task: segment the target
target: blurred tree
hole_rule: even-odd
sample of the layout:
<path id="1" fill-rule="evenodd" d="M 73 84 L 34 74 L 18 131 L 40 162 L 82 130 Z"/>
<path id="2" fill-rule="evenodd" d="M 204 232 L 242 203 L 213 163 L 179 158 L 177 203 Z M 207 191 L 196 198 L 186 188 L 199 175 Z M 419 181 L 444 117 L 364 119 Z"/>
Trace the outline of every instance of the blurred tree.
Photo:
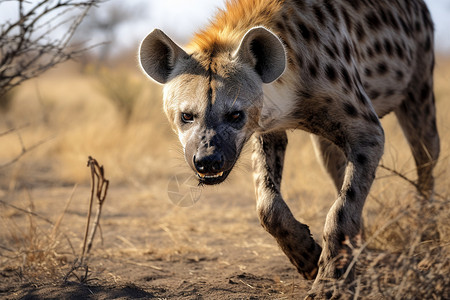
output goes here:
<path id="1" fill-rule="evenodd" d="M 99 71 L 100 67 L 108 62 L 113 54 L 126 50 L 122 45 L 117 45 L 120 29 L 127 26 L 129 31 L 133 27 L 133 22 L 142 18 L 148 9 L 149 3 L 139 3 L 132 5 L 129 3 L 117 1 L 111 1 L 99 9 L 94 9 L 89 12 L 80 28 L 75 38 L 82 43 L 94 40 L 101 43 L 95 50 L 94 56 L 96 71 Z M 86 65 L 92 58 L 92 53 L 84 53 L 87 55 L 82 58 L 82 63 Z"/>
<path id="2" fill-rule="evenodd" d="M 26 80 L 36 77 L 53 67 L 72 58 L 84 50 L 79 47 L 68 46 L 76 30 L 91 8 L 105 0 L 43 0 L 37 1 L 15 0 L 0 0 L 0 10 L 2 10 L 2 5 L 7 6 L 16 5 L 14 9 L 18 14 L 0 23 L 0 97 Z"/>

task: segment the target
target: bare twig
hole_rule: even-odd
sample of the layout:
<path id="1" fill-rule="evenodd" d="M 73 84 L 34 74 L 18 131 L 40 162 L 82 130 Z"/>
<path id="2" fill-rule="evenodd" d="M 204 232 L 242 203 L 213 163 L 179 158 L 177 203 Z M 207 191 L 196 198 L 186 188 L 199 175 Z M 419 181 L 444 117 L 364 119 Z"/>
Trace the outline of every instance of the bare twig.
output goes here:
<path id="1" fill-rule="evenodd" d="M 24 143 L 21 135 L 20 132 L 21 129 L 31 126 L 31 123 L 27 123 L 19 127 L 13 127 L 5 131 L 0 133 L 0 137 L 15 133 L 17 134 L 17 137 L 19 141 L 21 149 L 21 152 L 13 158 L 5 163 L 1 164 L 0 165 L 0 169 L 5 168 L 12 165 L 21 159 L 24 155 L 45 143 L 54 138 L 55 137 L 48 137 L 28 147 L 26 147 Z"/>
<path id="2" fill-rule="evenodd" d="M 415 187 L 418 192 L 422 197 L 426 198 L 426 196 L 421 189 L 418 184 L 404 175 L 398 171 L 388 167 L 382 164 L 380 164 L 379 167 L 388 171 L 406 181 L 410 184 Z"/>
<path id="3" fill-rule="evenodd" d="M 109 181 L 104 178 L 104 171 L 103 166 L 100 166 L 97 161 L 93 158 L 89 156 L 88 165 L 91 169 L 91 195 L 88 214 L 86 230 L 83 245 L 82 253 L 80 261 L 83 262 L 84 256 L 90 252 L 95 235 L 97 227 L 99 227 L 102 208 L 104 202 L 106 197 L 109 184 Z M 97 204 L 98 204 L 96 216 L 94 220 L 94 226 L 92 230 L 90 235 L 89 242 L 86 244 L 88 236 L 92 207 L 93 204 L 94 192 L 98 201 Z"/>
<path id="4" fill-rule="evenodd" d="M 16 210 L 20 211 L 38 218 L 46 222 L 51 225 L 54 225 L 52 221 L 32 211 L 18 207 L 9 203 L 5 201 L 0 199 L 0 203 L 1 203 L 6 206 L 8 206 Z"/>
<path id="5" fill-rule="evenodd" d="M 3 136 L 5 136 L 17 131 L 18 131 L 22 129 L 30 126 L 31 124 L 32 123 L 28 122 L 24 124 L 19 127 L 13 127 L 8 129 L 3 132 L 0 132 L 0 137 Z"/>
<path id="6" fill-rule="evenodd" d="M 65 282 L 70 275 L 74 275 L 80 282 L 84 282 L 88 279 L 89 269 L 87 263 L 87 258 L 90 251 L 91 250 L 97 229 L 100 225 L 100 220 L 102 207 L 106 198 L 109 185 L 109 180 L 105 179 L 103 166 L 100 166 L 96 160 L 89 155 L 87 166 L 90 167 L 91 173 L 91 188 L 85 233 L 80 257 L 75 260 L 71 268 L 64 278 Z M 94 195 L 97 199 L 97 210 L 92 230 L 89 235 Z M 84 269 L 84 275 L 79 277 L 74 272 L 79 269 Z"/>
<path id="7" fill-rule="evenodd" d="M 420 196 L 426 199 L 427 197 L 424 192 L 416 182 L 410 179 L 400 172 L 396 170 L 386 166 L 382 164 L 379 164 L 379 167 L 388 171 L 409 183 L 410 184 L 415 187 Z M 447 199 L 445 197 L 435 192 L 434 193 L 433 195 L 443 200 Z"/>
<path id="8" fill-rule="evenodd" d="M 15 157 L 9 161 L 1 165 L 0 164 L 0 169 L 5 168 L 12 165 L 21 159 L 27 152 L 31 151 L 45 143 L 54 138 L 52 137 L 51 137 L 44 140 L 38 142 L 29 147 L 24 147 L 22 143 L 22 148 L 21 153 L 20 153 Z"/>

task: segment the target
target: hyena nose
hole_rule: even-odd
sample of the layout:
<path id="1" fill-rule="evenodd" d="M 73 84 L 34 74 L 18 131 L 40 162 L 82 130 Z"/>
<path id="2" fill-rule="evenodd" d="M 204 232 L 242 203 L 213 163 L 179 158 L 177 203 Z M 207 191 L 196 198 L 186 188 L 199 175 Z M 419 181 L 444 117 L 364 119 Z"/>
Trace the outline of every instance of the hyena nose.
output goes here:
<path id="1" fill-rule="evenodd" d="M 198 173 L 205 174 L 214 174 L 219 173 L 224 170 L 223 169 L 225 163 L 223 155 L 222 155 L 218 153 L 214 153 L 214 154 L 202 157 L 196 157 L 195 154 L 193 158 L 194 164 L 194 165 Z"/>

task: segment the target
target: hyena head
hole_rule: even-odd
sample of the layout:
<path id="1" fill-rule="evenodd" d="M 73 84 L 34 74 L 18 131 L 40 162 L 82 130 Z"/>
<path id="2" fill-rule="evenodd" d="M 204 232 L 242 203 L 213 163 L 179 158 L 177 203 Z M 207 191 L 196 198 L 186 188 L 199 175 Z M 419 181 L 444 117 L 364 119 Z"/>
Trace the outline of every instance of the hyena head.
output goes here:
<path id="1" fill-rule="evenodd" d="M 184 149 L 185 160 L 196 173 L 200 183 L 212 185 L 223 182 L 229 174 L 236 162 L 245 143 L 259 127 L 260 117 L 263 106 L 263 84 L 273 82 L 283 73 L 286 65 L 286 57 L 284 48 L 280 40 L 268 30 L 262 27 L 251 28 L 235 46 L 217 41 L 205 49 L 186 52 L 161 31 L 157 29 L 150 33 L 142 42 L 139 53 L 140 64 L 145 73 L 156 81 L 164 85 L 164 110 Z"/>

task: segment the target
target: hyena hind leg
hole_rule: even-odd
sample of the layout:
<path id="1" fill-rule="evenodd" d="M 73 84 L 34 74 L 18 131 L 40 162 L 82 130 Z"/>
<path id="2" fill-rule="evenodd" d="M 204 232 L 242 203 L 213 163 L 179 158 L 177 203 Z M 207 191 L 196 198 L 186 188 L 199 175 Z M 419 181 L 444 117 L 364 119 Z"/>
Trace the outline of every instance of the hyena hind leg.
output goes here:
<path id="1" fill-rule="evenodd" d="M 434 94 L 431 90 L 429 83 L 425 83 L 422 89 L 419 93 L 414 93 L 410 92 L 407 97 L 403 102 L 395 111 L 395 113 L 411 149 L 416 164 L 418 177 L 417 186 L 419 193 L 427 199 L 432 197 L 434 186 L 434 178 L 432 173 L 438 159 L 440 150 L 440 143 L 436 123 L 436 116 Z M 419 99 L 414 96 L 415 94 L 424 97 Z"/>
<path id="2" fill-rule="evenodd" d="M 347 159 L 342 151 L 335 145 L 331 142 L 324 138 L 316 135 L 311 134 L 311 138 L 317 158 L 322 165 L 325 169 L 332 179 L 335 186 L 337 193 L 341 190 L 345 174 L 345 170 L 347 163 Z"/>

